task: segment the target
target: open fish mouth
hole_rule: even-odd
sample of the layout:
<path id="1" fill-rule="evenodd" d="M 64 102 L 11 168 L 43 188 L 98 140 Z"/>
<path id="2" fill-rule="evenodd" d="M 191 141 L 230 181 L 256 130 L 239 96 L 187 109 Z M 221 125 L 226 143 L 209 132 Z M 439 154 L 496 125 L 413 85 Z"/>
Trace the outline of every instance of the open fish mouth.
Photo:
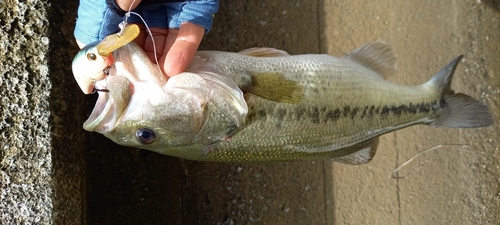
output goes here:
<path id="1" fill-rule="evenodd" d="M 131 82 L 126 77 L 120 76 L 108 76 L 106 79 L 98 82 L 100 84 L 104 83 L 106 87 L 105 92 L 104 90 L 98 91 L 99 96 L 95 104 L 94 108 L 89 117 L 84 123 L 83 128 L 88 131 L 93 131 L 101 133 L 111 130 L 114 128 L 118 120 L 126 109 L 132 93 Z"/>
<path id="2" fill-rule="evenodd" d="M 104 117 L 110 113 L 111 104 L 108 104 L 109 96 L 110 95 L 106 92 L 98 92 L 99 96 L 96 102 L 93 110 L 89 117 L 84 123 L 83 128 L 88 131 L 95 131 L 96 127 L 100 124 L 100 121 L 103 121 Z"/>

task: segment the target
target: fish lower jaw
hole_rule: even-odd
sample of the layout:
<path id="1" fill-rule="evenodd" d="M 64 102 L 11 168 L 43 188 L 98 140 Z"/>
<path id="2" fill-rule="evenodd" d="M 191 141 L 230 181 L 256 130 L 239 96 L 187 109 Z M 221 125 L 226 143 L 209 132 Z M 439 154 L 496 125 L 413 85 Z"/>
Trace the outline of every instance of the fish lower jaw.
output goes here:
<path id="1" fill-rule="evenodd" d="M 110 129 L 110 121 L 104 121 L 108 118 L 115 118 L 109 115 L 113 112 L 113 108 L 112 103 L 109 102 L 109 93 L 99 93 L 99 97 L 95 105 L 93 110 L 88 119 L 84 122 L 83 127 L 86 131 L 92 132 L 97 131 L 95 132 L 103 133 L 101 131 L 105 130 Z"/>

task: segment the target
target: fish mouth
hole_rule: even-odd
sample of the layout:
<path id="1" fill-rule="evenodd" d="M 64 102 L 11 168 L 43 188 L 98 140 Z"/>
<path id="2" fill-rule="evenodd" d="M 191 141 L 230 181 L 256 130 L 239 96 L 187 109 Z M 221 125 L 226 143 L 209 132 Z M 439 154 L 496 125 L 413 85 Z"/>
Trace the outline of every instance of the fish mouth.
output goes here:
<path id="1" fill-rule="evenodd" d="M 105 92 L 98 92 L 99 96 L 91 113 L 88 119 L 84 122 L 83 127 L 86 130 L 91 132 L 95 130 L 96 128 L 104 119 L 110 112 L 111 104 L 107 104 L 109 99 L 109 94 Z"/>
<path id="2" fill-rule="evenodd" d="M 107 91 L 98 91 L 99 96 L 92 111 L 87 120 L 83 123 L 83 128 L 88 131 L 101 133 L 103 134 L 113 129 L 124 112 L 130 100 L 132 94 L 131 83 L 127 78 L 119 76 L 109 76 L 104 80 L 96 82 L 96 86 L 102 87 L 104 83 Z"/>

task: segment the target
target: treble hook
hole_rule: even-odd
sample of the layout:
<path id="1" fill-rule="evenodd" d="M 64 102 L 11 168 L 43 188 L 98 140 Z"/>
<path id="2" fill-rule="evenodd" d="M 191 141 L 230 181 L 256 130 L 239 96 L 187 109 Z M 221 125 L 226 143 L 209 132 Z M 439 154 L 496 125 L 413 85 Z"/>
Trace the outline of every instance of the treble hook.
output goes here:
<path id="1" fill-rule="evenodd" d="M 92 94 L 96 93 L 97 92 L 109 92 L 109 90 L 105 89 L 100 89 L 96 88 L 96 84 L 94 81 L 93 85 L 93 89 L 91 93 Z M 109 71 L 111 67 L 112 66 L 108 66 L 103 69 L 103 74 L 106 74 L 104 75 L 109 76 Z"/>
<path id="2" fill-rule="evenodd" d="M 104 75 L 109 76 L 109 73 L 111 66 L 108 66 L 103 69 L 103 74 L 106 74 Z"/>

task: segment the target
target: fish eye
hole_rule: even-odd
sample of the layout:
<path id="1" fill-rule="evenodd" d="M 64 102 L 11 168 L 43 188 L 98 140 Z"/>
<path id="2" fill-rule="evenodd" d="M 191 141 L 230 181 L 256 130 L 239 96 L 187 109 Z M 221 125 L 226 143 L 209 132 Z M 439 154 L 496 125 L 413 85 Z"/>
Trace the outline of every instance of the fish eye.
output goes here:
<path id="1" fill-rule="evenodd" d="M 87 53 L 87 58 L 92 61 L 95 61 L 97 57 L 96 56 L 94 53 Z"/>
<path id="2" fill-rule="evenodd" d="M 150 129 L 146 128 L 141 128 L 135 131 L 137 132 L 135 132 L 137 139 L 143 144 L 149 144 L 153 143 L 156 139 L 156 135 L 154 131 Z"/>

